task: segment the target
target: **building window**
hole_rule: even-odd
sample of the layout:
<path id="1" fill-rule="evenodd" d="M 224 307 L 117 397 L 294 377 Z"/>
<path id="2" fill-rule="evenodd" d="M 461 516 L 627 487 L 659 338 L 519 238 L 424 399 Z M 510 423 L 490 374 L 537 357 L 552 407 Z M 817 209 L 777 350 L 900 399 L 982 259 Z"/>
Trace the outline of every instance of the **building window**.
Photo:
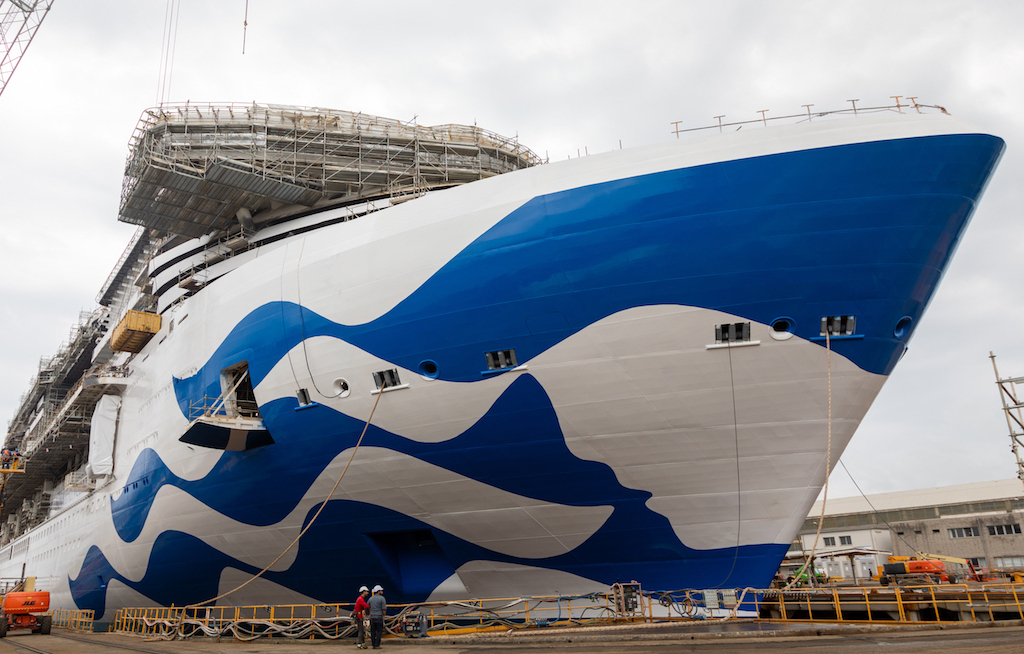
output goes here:
<path id="1" fill-rule="evenodd" d="M 840 540 L 840 544 L 843 545 L 852 545 L 852 537 L 850 536 L 840 536 L 839 538 Z"/>
<path id="2" fill-rule="evenodd" d="M 980 536 L 980 531 L 978 528 L 970 527 L 964 527 L 962 528 L 950 528 L 949 531 L 950 538 L 956 539 L 957 538 L 976 537 Z"/>
<path id="3" fill-rule="evenodd" d="M 991 525 L 987 527 L 989 536 L 1000 535 L 1006 535 L 1021 534 L 1021 528 L 1019 524 L 1010 524 L 1008 525 Z"/>
<path id="4" fill-rule="evenodd" d="M 824 537 L 823 540 L 824 546 L 828 547 L 832 547 L 836 545 L 834 537 Z"/>
<path id="5" fill-rule="evenodd" d="M 716 343 L 739 342 L 750 341 L 750 322 L 743 323 L 733 323 L 717 325 L 715 333 Z"/>
<path id="6" fill-rule="evenodd" d="M 933 534 L 937 534 L 941 532 L 940 531 L 939 529 L 933 529 L 932 532 Z"/>
<path id="7" fill-rule="evenodd" d="M 514 368 L 518 366 L 515 349 L 490 352 L 485 353 L 488 370 L 499 370 L 509 368 Z"/>
<path id="8" fill-rule="evenodd" d="M 1024 556 L 1006 556 L 1002 557 L 994 557 L 994 568 L 1003 569 L 1019 569 L 1024 568 Z"/>
<path id="9" fill-rule="evenodd" d="M 986 567 L 986 558 L 982 557 L 978 558 L 972 558 L 968 559 L 972 566 L 977 569 Z"/>

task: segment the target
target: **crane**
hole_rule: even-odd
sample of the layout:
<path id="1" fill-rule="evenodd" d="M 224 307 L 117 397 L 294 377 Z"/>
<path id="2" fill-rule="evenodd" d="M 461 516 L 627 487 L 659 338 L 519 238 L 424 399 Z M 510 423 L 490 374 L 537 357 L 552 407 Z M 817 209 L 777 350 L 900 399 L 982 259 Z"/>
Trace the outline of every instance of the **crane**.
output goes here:
<path id="1" fill-rule="evenodd" d="M 0 96 L 6 87 L 13 73 L 55 0 L 0 0 Z"/>
<path id="2" fill-rule="evenodd" d="M 1024 377 L 1012 378 L 1000 378 L 996 365 L 994 353 L 990 351 L 989 357 L 992 362 L 1007 422 L 1009 428 L 1011 441 L 1010 448 L 1016 458 L 1018 470 L 1018 476 L 1024 483 L 1024 460 L 1021 456 L 1021 450 L 1024 446 L 1024 416 L 1021 411 L 1024 407 L 1024 403 L 1018 398 L 1016 385 L 1024 383 Z"/>

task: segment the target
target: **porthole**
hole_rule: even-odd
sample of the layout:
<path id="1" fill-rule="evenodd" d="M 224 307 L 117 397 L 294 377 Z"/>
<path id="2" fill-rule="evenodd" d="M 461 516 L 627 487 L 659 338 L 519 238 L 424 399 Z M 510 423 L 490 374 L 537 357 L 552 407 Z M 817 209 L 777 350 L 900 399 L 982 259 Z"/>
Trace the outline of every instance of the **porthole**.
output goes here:
<path id="1" fill-rule="evenodd" d="M 796 327 L 795 321 L 789 317 L 784 316 L 774 319 L 770 324 L 770 335 L 772 339 L 779 341 L 787 340 L 793 337 L 795 333 Z"/>
<path id="2" fill-rule="evenodd" d="M 335 397 L 341 398 L 348 397 L 351 391 L 349 384 L 346 379 L 342 378 L 334 379 L 333 386 Z"/>
<path id="3" fill-rule="evenodd" d="M 899 339 L 901 339 L 908 335 L 913 321 L 911 317 L 905 316 L 899 320 L 894 329 L 894 336 Z"/>
<path id="4" fill-rule="evenodd" d="M 420 362 L 418 369 L 419 374 L 426 379 L 437 379 L 439 375 L 439 369 L 437 363 L 432 360 L 425 360 Z"/>

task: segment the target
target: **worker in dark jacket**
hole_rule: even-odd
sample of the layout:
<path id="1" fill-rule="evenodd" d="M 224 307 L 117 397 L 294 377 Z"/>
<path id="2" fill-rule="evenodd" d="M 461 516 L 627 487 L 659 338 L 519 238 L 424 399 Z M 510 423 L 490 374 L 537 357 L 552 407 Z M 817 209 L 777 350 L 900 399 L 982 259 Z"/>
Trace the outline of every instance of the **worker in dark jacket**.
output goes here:
<path id="1" fill-rule="evenodd" d="M 383 588 L 379 585 L 375 585 L 373 589 L 373 596 L 368 600 L 369 609 L 370 631 L 372 647 L 376 649 L 380 647 L 384 628 L 384 621 L 387 605 L 383 593 Z"/>
<path id="2" fill-rule="evenodd" d="M 370 591 L 365 585 L 359 588 L 359 595 L 356 601 L 352 615 L 353 619 L 356 623 L 357 627 L 357 648 L 365 648 L 365 631 L 364 620 L 367 616 L 367 611 L 369 606 L 366 600 L 370 597 Z"/>

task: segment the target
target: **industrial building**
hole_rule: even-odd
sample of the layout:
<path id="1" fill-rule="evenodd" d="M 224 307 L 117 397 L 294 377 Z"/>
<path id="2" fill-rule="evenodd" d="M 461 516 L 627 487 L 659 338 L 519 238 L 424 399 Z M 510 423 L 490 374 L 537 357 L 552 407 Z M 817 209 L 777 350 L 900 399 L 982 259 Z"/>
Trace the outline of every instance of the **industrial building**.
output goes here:
<path id="1" fill-rule="evenodd" d="M 871 577 L 890 555 L 909 556 L 922 552 L 969 559 L 976 567 L 998 573 L 1024 569 L 1024 488 L 1018 478 L 827 500 L 823 519 L 821 501 L 815 503 L 797 539 L 792 544 L 781 571 L 786 577 L 813 552 L 817 568 L 832 577 L 854 582 Z M 823 523 L 816 548 L 815 542 L 819 521 Z"/>

